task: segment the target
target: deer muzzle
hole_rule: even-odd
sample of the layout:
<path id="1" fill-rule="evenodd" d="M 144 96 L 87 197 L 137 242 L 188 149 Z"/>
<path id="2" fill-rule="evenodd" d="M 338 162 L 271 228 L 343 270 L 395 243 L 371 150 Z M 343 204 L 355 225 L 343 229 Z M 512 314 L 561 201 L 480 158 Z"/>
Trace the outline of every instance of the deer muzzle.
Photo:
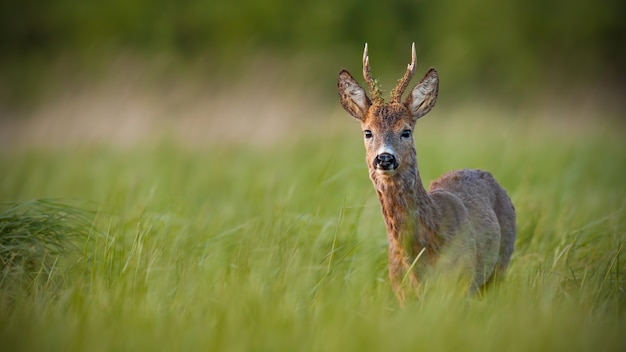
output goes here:
<path id="1" fill-rule="evenodd" d="M 381 153 L 374 158 L 373 165 L 375 169 L 382 171 L 388 172 L 393 171 L 398 167 L 398 163 L 396 158 L 393 154 L 387 153 Z"/>

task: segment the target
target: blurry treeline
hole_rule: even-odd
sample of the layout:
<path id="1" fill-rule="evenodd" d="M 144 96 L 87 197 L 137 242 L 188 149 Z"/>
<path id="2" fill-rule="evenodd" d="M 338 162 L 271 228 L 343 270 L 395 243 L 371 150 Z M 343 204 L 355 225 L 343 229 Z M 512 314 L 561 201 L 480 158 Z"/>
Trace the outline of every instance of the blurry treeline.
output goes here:
<path id="1" fill-rule="evenodd" d="M 343 66 L 358 73 L 363 43 L 370 42 L 373 69 L 383 76 L 399 77 L 410 57 L 410 42 L 416 42 L 422 72 L 429 66 L 436 66 L 451 87 L 458 92 L 476 87 L 512 95 L 548 86 L 552 88 L 593 84 L 621 88 L 626 74 L 626 3 L 622 0 L 478 0 L 471 1 L 445 0 L 434 1 L 402 0 L 379 1 L 367 0 L 178 0 L 3 0 L 0 4 L 0 51 L 2 95 L 6 98 L 21 89 L 28 92 L 30 86 L 38 84 L 49 68 L 64 62 L 67 67 L 96 67 L 123 53 L 148 62 L 156 57 L 166 57 L 170 65 L 182 67 L 209 63 L 223 71 L 236 73 L 241 65 L 262 54 L 276 65 L 306 70 L 303 77 L 324 85 L 335 80 L 337 71 Z"/>

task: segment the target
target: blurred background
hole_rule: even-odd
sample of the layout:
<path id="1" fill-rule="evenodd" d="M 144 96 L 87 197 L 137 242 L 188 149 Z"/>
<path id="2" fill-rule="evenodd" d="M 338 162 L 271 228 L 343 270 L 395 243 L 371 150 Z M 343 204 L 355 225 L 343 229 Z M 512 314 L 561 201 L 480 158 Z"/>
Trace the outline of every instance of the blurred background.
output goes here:
<path id="1" fill-rule="evenodd" d="M 306 126 L 319 126 L 321 121 L 332 120 L 340 113 L 336 90 L 337 71 L 346 67 L 360 80 L 362 45 L 369 42 L 372 68 L 385 90 L 390 91 L 410 60 L 410 43 L 417 43 L 419 77 L 432 65 L 438 69 L 441 79 L 439 106 L 449 107 L 471 105 L 497 106 L 510 115 L 557 114 L 565 118 L 578 115 L 578 119 L 623 119 L 626 70 L 626 2 L 617 0 L 508 0 L 441 1 L 301 0 L 193 0 L 177 1 L 155 0 L 33 0 L 29 1 L 3 0 L 0 4 L 0 146 L 11 146 L 37 143 L 100 142 L 130 143 L 165 134 L 191 141 L 204 142 L 223 139 L 266 142 Z"/>

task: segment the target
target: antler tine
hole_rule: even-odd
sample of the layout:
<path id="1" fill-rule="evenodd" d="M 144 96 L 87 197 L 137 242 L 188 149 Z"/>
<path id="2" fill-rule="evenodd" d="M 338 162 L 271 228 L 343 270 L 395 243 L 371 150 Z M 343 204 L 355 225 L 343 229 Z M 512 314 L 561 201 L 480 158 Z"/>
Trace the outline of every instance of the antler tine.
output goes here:
<path id="1" fill-rule="evenodd" d="M 382 99 L 381 92 L 376 81 L 372 78 L 371 71 L 369 63 L 368 49 L 368 45 L 366 42 L 363 55 L 363 76 L 370 90 L 372 97 L 375 101 L 381 101 Z"/>
<path id="2" fill-rule="evenodd" d="M 398 82 L 391 95 L 391 102 L 399 102 L 413 75 L 415 71 L 416 65 L 416 54 L 415 43 L 412 43 L 412 58 L 411 63 L 407 66 L 407 70 L 402 78 Z"/>

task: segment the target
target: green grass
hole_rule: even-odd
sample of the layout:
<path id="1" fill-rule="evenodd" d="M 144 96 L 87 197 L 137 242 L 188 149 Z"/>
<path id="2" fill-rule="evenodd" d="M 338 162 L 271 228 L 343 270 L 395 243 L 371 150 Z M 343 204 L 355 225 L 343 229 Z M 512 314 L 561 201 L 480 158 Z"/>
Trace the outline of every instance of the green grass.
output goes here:
<path id="1" fill-rule="evenodd" d="M 80 220 L 57 217 L 53 224 L 81 230 L 68 240 L 77 248 L 62 253 L 53 264 L 39 263 L 59 278 L 56 285 L 42 285 L 40 280 L 30 277 L 2 288 L 0 304 L 0 339 L 3 351 L 229 350 L 400 351 L 404 350 L 521 351 L 622 351 L 626 346 L 626 182 L 626 156 L 621 127 L 565 128 L 542 122 L 454 119 L 449 123 L 440 116 L 419 123 L 416 138 L 422 177 L 426 183 L 448 170 L 465 167 L 489 169 L 510 193 L 518 213 L 518 242 L 506 280 L 482 297 L 467 298 L 442 278 L 430 278 L 424 283 L 422 299 L 399 307 L 387 279 L 386 236 L 377 200 L 367 175 L 357 124 L 324 133 L 319 129 L 262 148 L 238 143 L 186 148 L 172 141 L 121 148 L 97 146 L 70 149 L 29 148 L 0 153 L 0 194 L 3 201 L 34 207 L 33 199 L 54 199 L 55 209 L 33 207 L 38 214 L 48 214 L 57 210 L 81 208 Z M 1 214 L 15 214 L 26 223 L 27 217 L 6 205 Z M 44 235 L 49 234 L 47 225 L 38 225 Z"/>

